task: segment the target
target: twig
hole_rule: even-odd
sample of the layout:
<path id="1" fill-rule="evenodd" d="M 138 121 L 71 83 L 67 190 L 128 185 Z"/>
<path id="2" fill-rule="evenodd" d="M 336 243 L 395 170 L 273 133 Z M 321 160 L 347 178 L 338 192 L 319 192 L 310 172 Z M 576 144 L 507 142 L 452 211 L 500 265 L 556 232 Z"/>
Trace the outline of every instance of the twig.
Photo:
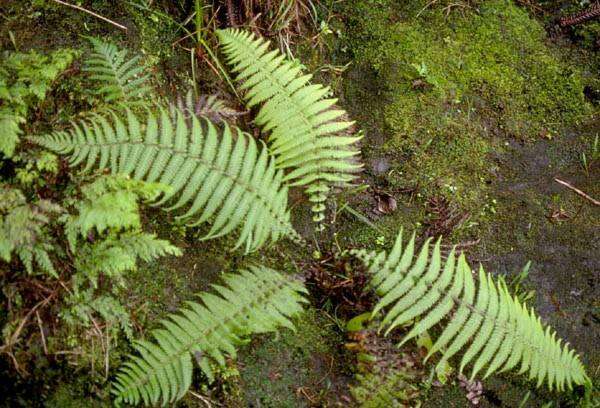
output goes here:
<path id="1" fill-rule="evenodd" d="M 39 302 L 26 314 L 8 340 L 6 344 L 0 346 L 0 353 L 11 347 L 15 344 L 18 338 L 20 333 L 32 314 L 36 312 L 37 309 L 47 304 L 54 296 L 56 292 L 55 292 L 43 300 Z"/>
<path id="2" fill-rule="evenodd" d="M 439 0 L 432 0 L 421 9 L 417 14 L 415 18 L 417 18 L 427 9 L 438 1 Z"/>
<path id="3" fill-rule="evenodd" d="M 98 14 L 77 5 L 68 3 L 61 0 L 53 0 L 54 2 L 70 7 L 89 14 L 93 16 L 111 24 L 127 32 L 128 28 L 124 26 Z"/>
<path id="4" fill-rule="evenodd" d="M 110 367 L 109 363 L 110 349 L 110 339 L 111 341 L 109 330 L 110 328 L 108 324 L 106 326 L 106 343 L 105 364 L 105 380 L 108 379 L 109 371 Z"/>
<path id="5" fill-rule="evenodd" d="M 212 401 L 208 398 L 198 393 L 194 392 L 190 390 L 191 391 L 188 391 L 191 395 L 195 397 L 204 403 L 208 408 L 212 408 Z"/>
<path id="6" fill-rule="evenodd" d="M 45 355 L 48 355 L 48 350 L 45 337 L 41 319 L 39 313 L 40 312 L 36 310 L 35 312 L 41 336 L 42 342 L 43 347 Z"/>
<path id="7" fill-rule="evenodd" d="M 599 206 L 600 206 L 600 201 L 597 200 L 575 187 L 570 184 L 569 183 L 557 178 L 554 178 L 555 181 L 560 184 L 570 189 L 576 193 L 577 194 L 593 203 L 594 205 Z"/>

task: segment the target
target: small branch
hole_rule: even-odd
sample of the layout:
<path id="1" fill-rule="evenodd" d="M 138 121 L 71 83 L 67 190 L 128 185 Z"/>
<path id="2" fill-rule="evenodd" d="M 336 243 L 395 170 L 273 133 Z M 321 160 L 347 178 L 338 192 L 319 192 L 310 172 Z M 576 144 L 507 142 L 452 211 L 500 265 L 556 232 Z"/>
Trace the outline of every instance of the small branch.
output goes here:
<path id="1" fill-rule="evenodd" d="M 556 178 L 554 178 L 555 181 L 560 184 L 570 189 L 576 193 L 577 194 L 593 203 L 594 205 L 599 206 L 600 206 L 600 201 L 597 200 L 575 187 L 568 183 L 560 179 Z"/>
<path id="2" fill-rule="evenodd" d="M 61 0 L 53 0 L 54 2 L 70 7 L 89 14 L 93 16 L 111 24 L 125 31 L 127 31 L 127 27 L 124 26 L 109 19 L 82 7 L 77 5 L 68 3 Z"/>
<path id="3" fill-rule="evenodd" d="M 203 402 L 208 408 L 212 408 L 213 406 L 213 401 L 206 397 L 198 393 L 197 393 L 190 390 L 188 392 L 193 396 Z"/>
<path id="4" fill-rule="evenodd" d="M 43 347 L 45 355 L 48 355 L 48 350 L 47 346 L 43 327 L 41 319 L 38 310 L 36 310 L 35 313 L 37 320 L 38 325 L 40 332 Z"/>

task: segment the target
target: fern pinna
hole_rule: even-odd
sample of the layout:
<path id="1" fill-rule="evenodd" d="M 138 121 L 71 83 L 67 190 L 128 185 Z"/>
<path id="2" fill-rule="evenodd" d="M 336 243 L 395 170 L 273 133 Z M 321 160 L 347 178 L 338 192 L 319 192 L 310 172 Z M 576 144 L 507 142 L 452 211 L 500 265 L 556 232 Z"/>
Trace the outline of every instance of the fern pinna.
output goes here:
<path id="1" fill-rule="evenodd" d="M 107 102 L 124 101 L 132 102 L 131 101 L 142 98 L 150 94 L 151 89 L 149 85 L 149 76 L 144 73 L 145 67 L 139 63 L 141 57 L 137 56 L 127 60 L 127 51 L 118 49 L 114 44 L 108 43 L 92 37 L 88 38 L 92 45 L 92 53 L 86 60 L 83 67 L 83 71 L 89 72 L 91 79 L 99 82 L 103 86 L 97 91 Z"/>
<path id="2" fill-rule="evenodd" d="M 269 43 L 248 32 L 235 29 L 226 29 L 217 32 L 225 54 L 237 73 L 237 79 L 242 82 L 241 89 L 247 90 L 246 99 L 249 107 L 262 104 L 255 122 L 270 134 L 269 139 L 271 152 L 275 155 L 278 168 L 290 169 L 283 180 L 293 186 L 305 186 L 313 205 L 314 219 L 318 222 L 324 218 L 325 200 L 332 184 L 346 184 L 354 179 L 361 167 L 355 159 L 359 152 L 353 145 L 361 138 L 356 136 L 343 136 L 338 133 L 348 130 L 352 123 L 341 119 L 345 116 L 345 111 L 335 108 L 336 99 L 326 98 L 329 88 L 316 84 L 309 84 L 311 76 L 303 73 L 299 64 L 289 61 L 277 50 L 269 51 Z"/>
<path id="3" fill-rule="evenodd" d="M 415 259 L 415 235 L 404 246 L 401 231 L 389 255 L 384 251 L 377 254 L 360 251 L 353 252 L 365 262 L 372 274 L 371 285 L 381 298 L 373 312 L 373 317 L 383 309 L 387 310 L 381 324 L 382 328 L 387 327 L 386 334 L 395 328 L 417 319 L 415 324 L 399 345 L 423 333 L 447 317 L 449 322 L 429 352 L 428 358 L 438 350 L 442 353 L 440 367 L 452 356 L 463 349 L 467 342 L 471 342 L 464 352 L 460 365 L 461 372 L 468 363 L 473 362 L 471 379 L 487 365 L 484 378 L 495 372 L 509 370 L 521 364 L 520 373 L 529 372 L 530 379 L 536 379 L 538 387 L 546 380 L 549 387 L 561 390 L 574 384 L 582 384 L 589 381 L 584 368 L 575 352 L 556 338 L 556 333 L 544 326 L 533 310 L 511 295 L 502 279 L 496 283 L 480 266 L 478 287 L 476 291 L 471 269 L 462 253 L 458 257 L 453 249 L 444 262 L 442 258 L 439 239 L 430 254 L 430 239 L 426 241 Z"/>
<path id="4" fill-rule="evenodd" d="M 113 390 L 117 403 L 124 402 L 134 404 L 143 403 L 155 405 L 161 400 L 163 405 L 179 400 L 186 392 L 192 382 L 193 356 L 197 360 L 200 367 L 210 380 L 214 376 L 212 365 L 225 366 L 227 357 L 235 357 L 237 345 L 241 344 L 251 333 L 264 333 L 274 331 L 279 327 L 295 328 L 289 319 L 302 312 L 302 303 L 306 302 L 303 296 L 307 292 L 302 284 L 266 267 L 252 267 L 237 274 L 224 275 L 225 286 L 213 285 L 216 294 L 204 292 L 199 295 L 201 302 L 187 302 L 187 307 L 161 321 L 163 328 L 151 332 L 155 342 L 140 340 L 135 347 L 138 354 L 124 364 L 113 383 Z"/>
<path id="5" fill-rule="evenodd" d="M 212 227 L 204 239 L 215 238 L 237 229 L 241 230 L 235 249 L 245 243 L 247 252 L 257 249 L 270 240 L 275 241 L 284 235 L 298 238 L 290 223 L 287 207 L 287 188 L 281 184 L 282 172 L 276 170 L 274 161 L 270 158 L 265 148 L 260 148 L 251 137 L 224 124 L 221 135 L 211 122 L 196 118 L 186 119 L 181 111 L 176 111 L 175 119 L 164 109 L 160 109 L 158 116 L 150 111 L 142 125 L 135 114 L 127 110 L 124 120 L 113 112 L 104 116 L 96 115 L 91 120 L 73 124 L 71 129 L 33 138 L 31 140 L 57 153 L 70 155 L 70 166 L 76 166 L 85 162 L 84 172 L 90 170 L 96 163 L 100 169 L 109 168 L 113 174 L 126 174 L 137 180 L 156 182 L 170 187 L 169 192 L 163 195 L 154 205 L 162 205 L 172 202 L 166 209 L 172 211 L 189 204 L 189 209 L 177 217 L 193 226 L 212 220 Z"/>

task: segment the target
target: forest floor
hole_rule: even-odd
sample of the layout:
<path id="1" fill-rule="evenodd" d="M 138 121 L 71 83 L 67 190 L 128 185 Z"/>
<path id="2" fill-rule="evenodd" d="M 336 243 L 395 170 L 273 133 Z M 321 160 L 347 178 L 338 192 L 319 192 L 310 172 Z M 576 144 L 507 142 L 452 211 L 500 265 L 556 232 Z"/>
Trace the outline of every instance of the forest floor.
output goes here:
<path id="1" fill-rule="evenodd" d="M 590 158 L 594 137 L 600 134 L 600 52 L 586 39 L 594 34 L 600 38 L 600 22 L 568 33 L 553 33 L 548 19 L 505 0 L 490 0 L 473 9 L 445 10 L 422 1 L 352 0 L 334 5 L 327 19 L 333 32 L 314 42 L 299 41 L 293 52 L 321 82 L 330 84 L 340 103 L 363 131 L 362 156 L 365 167 L 360 179 L 369 187 L 340 195 L 334 200 L 331 221 L 325 233 L 314 237 L 307 204 L 299 194 L 291 194 L 296 228 L 314 244 L 304 249 L 286 243 L 247 258 L 225 251 L 227 239 L 197 243 L 197 232 L 173 228 L 158 211 L 147 211 L 148 228 L 182 247 L 186 256 L 143 266 L 133 274 L 129 302 L 141 311 L 141 324 L 150 324 L 217 280 L 219 273 L 256 260 L 289 272 L 307 275 L 314 302 L 293 332 L 260 336 L 244 347 L 239 358 L 223 376 L 216 391 L 198 387 L 198 391 L 224 406 L 275 407 L 318 406 L 352 406 L 351 386 L 357 387 L 357 358 L 351 347 L 356 340 L 344 330 L 348 319 L 365 311 L 370 302 L 350 289 L 327 300 L 322 278 L 314 278 L 316 270 L 327 274 L 346 273 L 344 262 L 336 257 L 340 248 L 381 248 L 391 243 L 400 227 L 425 237 L 442 234 L 448 243 L 463 245 L 472 264 L 481 263 L 486 270 L 512 280 L 530 260 L 532 264 L 520 291 L 536 291 L 531 302 L 542 318 L 579 352 L 595 384 L 600 377 L 600 208 L 557 181 L 563 180 L 596 198 L 600 198 L 600 159 L 584 164 L 582 154 Z M 129 27 L 127 34 L 88 15 L 54 5 L 40 11 L 28 2 L 13 0 L 2 6 L 1 49 L 35 49 L 46 51 L 63 47 L 79 48 L 85 43 L 79 34 L 103 36 L 146 56 L 166 95 L 184 92 L 190 81 L 189 53 L 172 45 L 182 36 L 174 23 L 125 4 L 114 7 L 100 1 L 90 2 L 95 10 Z M 32 379 L 6 380 L 24 406 L 103 406 L 86 384 L 85 374 L 63 366 Z M 469 407 L 465 389 L 452 373 L 445 384 L 419 360 L 423 348 L 412 344 L 402 351 L 412 362 L 402 386 L 408 406 L 439 407 Z M 551 402 L 570 403 L 578 393 L 564 397 L 535 388 L 521 376 L 503 375 L 484 381 L 479 407 L 539 407 Z M 72 101 L 68 96 L 80 92 L 82 84 L 65 81 L 51 97 L 57 99 L 55 117 L 67 117 L 86 103 Z M 204 65 L 196 83 L 202 93 L 228 92 L 226 85 Z M 180 406 L 206 406 L 188 395 Z M 27 125 L 39 132 L 45 124 Z M 0 364 L 2 377 L 8 368 Z"/>

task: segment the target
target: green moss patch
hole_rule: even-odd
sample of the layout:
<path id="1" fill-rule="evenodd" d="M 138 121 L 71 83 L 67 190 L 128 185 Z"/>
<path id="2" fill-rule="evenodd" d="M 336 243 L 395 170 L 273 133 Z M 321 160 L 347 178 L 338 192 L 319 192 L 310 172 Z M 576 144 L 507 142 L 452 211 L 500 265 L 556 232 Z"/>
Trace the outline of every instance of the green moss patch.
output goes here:
<path id="1" fill-rule="evenodd" d="M 381 147 L 365 146 L 365 150 L 391 156 L 397 163 L 389 174 L 392 182 L 401 185 L 414 184 L 426 196 L 441 194 L 459 203 L 471 213 L 470 223 L 474 225 L 488 216 L 493 203 L 487 187 L 497 172 L 497 166 L 490 156 L 490 152 L 501 152 L 512 138 L 527 141 L 556 137 L 561 130 L 586 119 L 592 111 L 584 96 L 585 81 L 579 69 L 563 61 L 560 52 L 549 44 L 544 28 L 525 11 L 507 0 L 486 1 L 467 11 L 447 13 L 439 6 L 426 7 L 426 2 L 401 2 L 390 0 L 354 0 L 349 6 L 347 49 L 352 50 L 357 69 L 370 74 L 369 85 L 351 83 L 346 93 L 362 116 L 377 117 L 386 134 Z M 367 93 L 376 94 L 377 98 L 364 106 L 359 98 L 368 85 Z"/>
<path id="2" fill-rule="evenodd" d="M 241 377 L 240 381 L 244 402 L 242 406 L 283 407 L 321 406 L 347 392 L 346 378 L 339 368 L 346 362 L 338 350 L 344 339 L 335 329 L 331 321 L 320 312 L 310 308 L 296 324 L 296 332 L 285 330 L 275 336 L 271 335 L 254 340 L 240 357 L 238 365 Z"/>

